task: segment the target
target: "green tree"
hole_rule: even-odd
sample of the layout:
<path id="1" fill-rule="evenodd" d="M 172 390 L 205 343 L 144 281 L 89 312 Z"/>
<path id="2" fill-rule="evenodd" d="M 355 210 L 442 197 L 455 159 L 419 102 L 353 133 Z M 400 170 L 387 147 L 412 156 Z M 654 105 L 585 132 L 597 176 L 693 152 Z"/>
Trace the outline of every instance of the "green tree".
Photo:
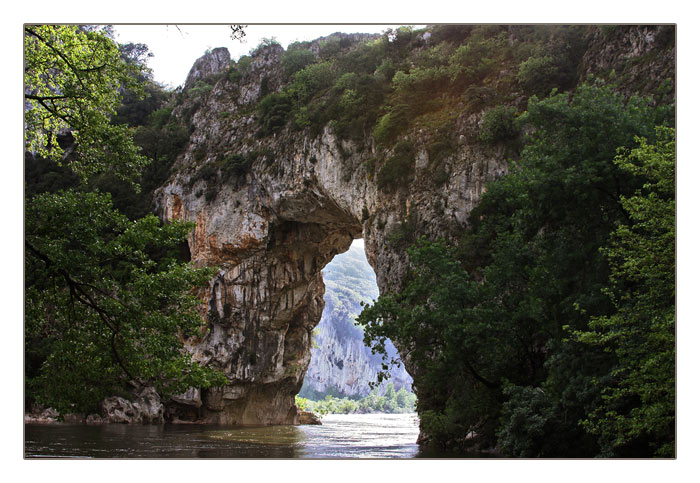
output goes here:
<path id="1" fill-rule="evenodd" d="M 396 400 L 398 407 L 403 408 L 408 408 L 408 400 L 409 394 L 404 387 L 401 387 L 396 393 Z"/>
<path id="2" fill-rule="evenodd" d="M 192 290 L 207 283 L 212 270 L 196 268 L 180 261 L 180 249 L 193 225 L 179 222 L 163 225 L 153 214 L 132 222 L 113 208 L 110 195 L 89 190 L 87 182 L 97 175 L 113 175 L 134 186 L 147 160 L 137 152 L 128 128 L 110 123 L 124 88 L 139 92 L 138 65 L 124 60 L 117 45 L 98 30 L 66 26 L 26 26 L 25 31 L 26 149 L 59 164 L 67 164 L 82 182 L 78 189 L 33 195 L 25 201 L 25 366 L 28 399 L 52 406 L 62 412 L 94 410 L 103 397 L 125 392 L 129 386 L 153 385 L 165 396 L 192 386 L 207 387 L 227 382 L 221 373 L 197 364 L 183 346 L 183 339 L 201 334 L 202 320 L 196 309 L 200 302 Z M 61 145 L 61 134 L 69 131 L 75 142 Z"/>
<path id="3" fill-rule="evenodd" d="M 421 428 L 433 436 L 438 444 L 449 446 L 458 434 L 465 435 L 475 430 L 486 414 L 495 419 L 497 411 L 494 398 L 499 380 L 493 378 L 496 364 L 505 359 L 503 353 L 511 353 L 507 339 L 496 342 L 497 330 L 489 328 L 490 321 L 472 318 L 480 312 L 471 308 L 480 288 L 478 284 L 474 284 L 455 256 L 455 250 L 442 242 L 430 242 L 424 238 L 407 250 L 411 266 L 410 277 L 401 293 L 381 295 L 374 305 L 365 307 L 357 320 L 365 326 L 365 342 L 376 352 L 386 356 L 385 341 L 390 339 L 410 354 L 411 362 L 424 370 L 414 381 L 421 415 Z"/>
<path id="4" fill-rule="evenodd" d="M 295 403 L 299 410 L 304 411 L 311 411 L 312 409 L 313 402 L 308 400 L 308 399 L 300 397 L 301 396 L 297 395 L 295 397 Z"/>
<path id="5" fill-rule="evenodd" d="M 284 69 L 286 77 L 290 77 L 294 74 L 315 61 L 315 57 L 312 51 L 300 46 L 292 46 L 290 45 L 287 51 L 283 55 L 281 61 L 282 66 Z"/>
<path id="6" fill-rule="evenodd" d="M 25 133 L 26 149 L 59 163 L 67 161 L 83 181 L 100 172 L 110 171 L 121 179 L 134 181 L 148 161 L 133 143 L 130 131 L 125 125 L 112 125 L 110 116 L 117 113 L 121 98 L 120 91 L 125 88 L 138 93 L 144 91 L 137 77 L 140 71 L 139 64 L 123 61 L 118 45 L 101 32 L 82 29 L 74 25 L 42 25 L 24 27 L 25 71 Z M 66 146 L 61 146 L 60 136 L 68 131 L 75 140 L 75 154 L 66 157 Z"/>
<path id="7" fill-rule="evenodd" d="M 556 95 L 541 101 L 533 99 L 519 122 L 531 130 L 519 164 L 513 166 L 512 173 L 490 186 L 478 208 L 473 212 L 474 234 L 464 251 L 474 254 L 469 262 L 493 289 L 489 300 L 481 306 L 505 309 L 502 320 L 532 347 L 532 356 L 526 366 L 529 370 L 503 374 L 512 384 L 504 394 L 506 402 L 500 417 L 499 441 L 506 454 L 524 456 L 594 456 L 602 450 L 578 422 L 601 403 L 597 378 L 607 373 L 613 361 L 611 356 L 599 347 L 583 346 L 571 340 L 565 327 L 576 330 L 587 328 L 590 317 L 603 317 L 612 313 L 615 307 L 602 291 L 609 283 L 610 268 L 602 251 L 616 225 L 627 221 L 628 216 L 619 201 L 621 196 L 630 196 L 641 184 L 641 179 L 613 162 L 619 147 L 631 148 L 637 136 L 654 137 L 655 125 L 667 119 L 668 107 L 653 108 L 649 100 L 636 97 L 626 99 L 607 86 L 583 85 L 571 95 Z"/>
<path id="8" fill-rule="evenodd" d="M 383 396 L 385 400 L 382 408 L 384 412 L 393 413 L 398 412 L 398 407 L 396 393 L 394 385 L 392 382 L 388 382 L 385 388 L 385 391 Z"/>
<path id="9" fill-rule="evenodd" d="M 499 142 L 509 141 L 518 136 L 518 131 L 515 125 L 515 117 L 517 110 L 511 106 L 500 105 L 484 113 L 481 129 L 479 135 L 479 140 L 492 144 Z"/>
<path id="10" fill-rule="evenodd" d="M 517 79 L 519 84 L 526 92 L 541 95 L 546 95 L 556 84 L 556 77 L 558 73 L 558 69 L 552 56 L 542 56 L 540 57 L 531 57 L 520 64 Z"/>
<path id="11" fill-rule="evenodd" d="M 640 455 L 673 457 L 675 453 L 675 148 L 675 130 L 659 127 L 656 144 L 648 144 L 645 139 L 639 139 L 639 146 L 618 156 L 615 163 L 629 173 L 643 177 L 647 182 L 632 196 L 621 198 L 622 207 L 629 214 L 630 222 L 619 226 L 613 233 L 610 243 L 603 251 L 611 265 L 610 286 L 606 291 L 617 309 L 612 315 L 592 318 L 589 330 L 577 332 L 579 341 L 603 347 L 616 355 L 616 363 L 606 378 L 601 378 L 602 404 L 593 411 L 585 421 L 586 428 L 601 438 L 601 443 L 608 456 Z"/>
<path id="12" fill-rule="evenodd" d="M 29 344 L 38 339 L 51 341 L 49 352 L 30 384 L 38 400 L 61 411 L 94 409 L 101 399 L 124 390 L 128 382 L 152 385 L 164 396 L 186 390 L 190 386 L 205 386 L 226 383 L 221 373 L 201 368 L 182 347 L 181 339 L 198 335 L 202 320 L 196 309 L 201 302 L 191 291 L 192 287 L 204 285 L 212 275 L 212 269 L 196 269 L 190 265 L 176 262 L 179 245 L 193 226 L 185 223 L 162 224 L 153 214 L 133 222 L 113 209 L 109 195 L 69 191 L 56 194 L 37 195 L 26 206 L 26 336 Z"/>
<path id="13" fill-rule="evenodd" d="M 584 85 L 571 94 L 559 94 L 540 101 L 534 97 L 518 122 L 529 134 L 519 162 L 512 164 L 509 174 L 491 183 L 470 218 L 471 225 L 456 248 L 445 243 L 423 240 L 407 250 L 411 268 L 401 292 L 384 294 L 358 318 L 366 327 L 366 340 L 379 354 L 387 337 L 411 355 L 411 363 L 422 370 L 414 378 L 422 429 L 437 444 L 491 447 L 498 442 L 507 456 L 593 456 L 601 452 L 597 440 L 578 423 L 602 403 L 596 379 L 608 373 L 615 359 L 601 348 L 572 341 L 568 330 L 586 330 L 591 317 L 606 317 L 614 312 L 614 303 L 600 290 L 609 285 L 610 268 L 602 251 L 615 227 L 627 221 L 628 213 L 618 201 L 641 187 L 641 177 L 613 162 L 619 147 L 634 147 L 636 135 L 654 139 L 654 126 L 667 120 L 668 107 L 653 107 L 648 100 L 635 97 L 626 99 L 606 86 Z"/>

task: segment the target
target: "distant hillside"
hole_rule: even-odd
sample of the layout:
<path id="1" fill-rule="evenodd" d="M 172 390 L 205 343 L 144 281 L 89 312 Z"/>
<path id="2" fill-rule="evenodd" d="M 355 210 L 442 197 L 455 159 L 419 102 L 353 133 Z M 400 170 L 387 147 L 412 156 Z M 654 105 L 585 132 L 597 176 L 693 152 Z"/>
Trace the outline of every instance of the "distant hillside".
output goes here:
<path id="1" fill-rule="evenodd" d="M 362 310 L 361 302 L 370 302 L 379 296 L 374 273 L 365 256 L 363 241 L 355 240 L 347 252 L 336 256 L 322 271 L 326 287 L 325 298 L 325 308 L 314 338 L 317 346 L 312 349 L 312 359 L 299 396 L 314 399 L 330 394 L 335 396 L 358 397 L 368 395 L 370 391 L 369 382 L 376 381 L 377 372 L 381 369 L 381 356 L 371 354 L 370 349 L 363 344 L 363 330 L 354 323 L 356 317 Z M 396 388 L 404 387 L 411 392 L 412 379 L 403 367 L 393 371 L 391 380 Z M 392 355 L 396 354 L 396 349 L 391 344 L 390 349 Z"/>

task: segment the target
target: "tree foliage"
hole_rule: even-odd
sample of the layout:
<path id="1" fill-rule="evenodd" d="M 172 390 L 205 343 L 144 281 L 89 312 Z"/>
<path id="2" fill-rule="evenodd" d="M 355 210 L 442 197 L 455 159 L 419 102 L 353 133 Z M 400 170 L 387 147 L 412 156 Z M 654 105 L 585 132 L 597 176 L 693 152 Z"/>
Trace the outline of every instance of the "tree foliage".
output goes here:
<path id="1" fill-rule="evenodd" d="M 424 239 L 407 250 L 412 269 L 400 292 L 384 294 L 358 318 L 366 325 L 367 342 L 380 352 L 387 337 L 399 345 L 420 373 L 414 376 L 423 431 L 441 446 L 481 448 L 498 445 L 507 456 L 560 457 L 607 455 L 648 455 L 637 443 L 642 440 L 668 455 L 668 440 L 673 441 L 673 231 L 672 193 L 667 191 L 674 181 L 668 154 L 673 150 L 664 131 L 656 131 L 654 126 L 668 121 L 668 106 L 654 107 L 648 99 L 625 98 L 603 85 L 582 85 L 572 95 L 560 94 L 541 100 L 533 98 L 517 123 L 528 133 L 519 163 L 513 163 L 509 174 L 491 183 L 470 216 L 471 225 L 456 247 Z M 646 156 L 656 160 L 647 164 L 632 161 L 651 149 L 645 145 L 633 151 L 632 157 L 616 158 L 619 148 L 632 150 L 640 136 L 650 140 L 665 139 L 663 155 Z M 614 432 L 620 444 L 605 443 Z M 632 258 L 632 247 L 643 248 Z M 571 337 L 572 332 L 580 334 L 581 341 Z M 658 316 L 648 317 L 654 307 Z"/>
<path id="2" fill-rule="evenodd" d="M 135 193 L 139 180 L 146 180 L 151 187 L 162 172 L 142 173 L 147 161 L 133 141 L 131 129 L 113 124 L 113 118 L 141 119 L 140 133 L 158 170 L 172 158 L 173 145 L 163 150 L 145 140 L 149 129 L 166 128 L 170 112 L 161 112 L 145 123 L 143 118 L 155 108 L 118 111 L 122 92 L 133 93 L 132 100 L 137 102 L 147 76 L 138 60 L 143 58 L 143 48 L 127 49 L 125 55 L 113 41 L 98 29 L 46 25 L 25 27 L 26 149 L 37 164 L 27 172 L 42 176 L 41 163 L 50 162 L 69 167 L 77 180 L 58 170 L 52 184 L 28 178 L 25 205 L 25 349 L 26 399 L 55 407 L 59 412 L 94 411 L 102 398 L 127 391 L 130 386 L 152 385 L 165 396 L 194 386 L 202 388 L 227 382 L 222 373 L 200 366 L 183 347 L 183 339 L 198 335 L 202 321 L 196 309 L 200 302 L 193 289 L 205 285 L 211 275 L 211 269 L 197 269 L 182 260 L 182 245 L 193 226 L 181 221 L 163 225 L 153 214 L 132 221 L 113 207 L 112 197 L 94 188 L 104 185 L 114 192 L 114 177 L 126 184 L 125 192 Z"/>
<path id="3" fill-rule="evenodd" d="M 127 126 L 111 124 L 110 116 L 116 113 L 121 99 L 121 89 L 143 92 L 137 78 L 139 64 L 124 61 L 116 44 L 101 32 L 83 29 L 73 25 L 24 26 L 25 65 L 24 73 L 25 89 L 25 131 L 26 149 L 57 162 L 65 161 L 66 145 L 59 140 L 61 135 L 70 132 L 76 143 L 75 155 L 70 157 L 68 162 L 84 181 L 97 172 L 111 171 L 121 179 L 133 181 L 147 162 L 134 144 Z"/>
<path id="4" fill-rule="evenodd" d="M 368 396 L 356 400 L 347 397 L 339 398 L 329 394 L 317 401 L 298 396 L 296 398 L 296 406 L 303 411 L 310 411 L 319 414 L 381 413 L 398 414 L 415 412 L 416 395 L 401 387 L 397 392 L 392 382 L 388 382 L 383 395 L 379 394 L 379 389 L 375 387 Z"/>
<path id="5" fill-rule="evenodd" d="M 640 139 L 638 147 L 619 155 L 615 161 L 622 169 L 645 179 L 645 185 L 633 195 L 621 199 L 622 206 L 629 215 L 630 221 L 617 227 L 608 246 L 603 251 L 611 264 L 610 285 L 606 290 L 617 309 L 612 315 L 592 318 L 588 330 L 576 332 L 579 340 L 615 353 L 616 363 L 608 375 L 600 381 L 602 404 L 591 413 L 584 423 L 591 432 L 601 436 L 601 444 L 608 454 L 623 454 L 673 456 L 675 452 L 675 296 L 675 134 L 673 129 L 659 128 L 656 143 L 649 145 L 645 139 Z"/>
<path id="6" fill-rule="evenodd" d="M 191 387 L 226 382 L 220 374 L 199 367 L 182 348 L 181 339 L 197 335 L 202 320 L 195 309 L 201 303 L 190 288 L 206 284 L 212 274 L 212 269 L 196 269 L 187 264 L 178 263 L 179 246 L 193 226 L 185 223 L 162 224 L 153 214 L 133 222 L 113 209 L 109 195 L 69 191 L 56 194 L 37 195 L 26 206 L 26 279 L 28 283 L 25 302 L 27 343 L 31 346 L 35 341 L 50 342 L 48 354 L 30 383 L 38 401 L 62 411 L 93 411 L 102 398 L 123 391 L 128 382 L 153 385 L 165 396 Z"/>

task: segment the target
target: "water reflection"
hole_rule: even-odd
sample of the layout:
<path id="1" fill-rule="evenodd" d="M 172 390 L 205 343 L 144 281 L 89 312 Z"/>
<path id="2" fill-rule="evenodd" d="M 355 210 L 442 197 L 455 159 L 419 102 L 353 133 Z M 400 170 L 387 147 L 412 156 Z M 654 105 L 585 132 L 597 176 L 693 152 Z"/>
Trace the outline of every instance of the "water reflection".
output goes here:
<path id="1" fill-rule="evenodd" d="M 130 458 L 409 458 L 417 456 L 418 419 L 415 414 L 390 415 L 371 414 L 367 415 L 329 415 L 324 417 L 322 426 L 284 426 L 247 428 L 197 425 L 138 426 L 132 425 L 112 425 L 94 426 L 61 424 L 57 425 L 25 425 L 25 456 L 30 457 Z"/>

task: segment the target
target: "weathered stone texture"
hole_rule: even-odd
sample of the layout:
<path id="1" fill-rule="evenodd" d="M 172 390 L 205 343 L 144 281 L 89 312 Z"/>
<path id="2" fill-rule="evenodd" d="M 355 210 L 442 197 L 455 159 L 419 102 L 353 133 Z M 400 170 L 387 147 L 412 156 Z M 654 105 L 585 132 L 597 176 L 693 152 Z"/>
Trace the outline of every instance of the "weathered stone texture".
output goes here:
<path id="1" fill-rule="evenodd" d="M 145 387 L 136 393 L 133 400 L 129 400 L 125 398 L 116 396 L 109 397 L 102 401 L 101 406 L 101 412 L 102 422 L 117 423 L 127 423 L 131 424 L 138 423 L 144 424 L 163 423 L 164 407 L 159 394 L 151 387 Z M 90 422 L 94 423 L 99 421 L 93 416 Z"/>
<path id="2" fill-rule="evenodd" d="M 197 81 L 219 73 L 227 69 L 230 63 L 231 59 L 228 49 L 221 47 L 215 49 L 198 59 L 194 64 L 189 73 L 183 88 L 188 89 L 194 87 Z"/>

